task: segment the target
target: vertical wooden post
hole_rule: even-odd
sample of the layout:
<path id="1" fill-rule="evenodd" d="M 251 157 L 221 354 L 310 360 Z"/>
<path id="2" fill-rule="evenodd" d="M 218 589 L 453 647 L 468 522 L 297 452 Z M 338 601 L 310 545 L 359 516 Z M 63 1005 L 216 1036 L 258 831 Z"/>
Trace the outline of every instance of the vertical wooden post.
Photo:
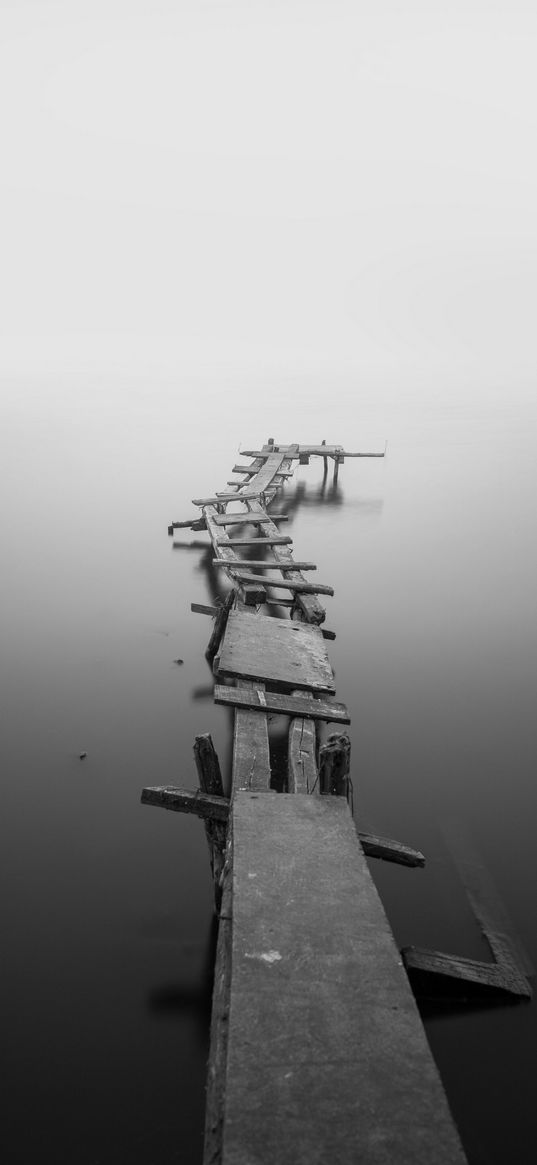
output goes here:
<path id="1" fill-rule="evenodd" d="M 194 752 L 200 787 L 204 792 L 224 797 L 224 791 L 219 761 L 210 734 L 206 734 L 195 737 Z M 219 913 L 222 897 L 222 880 L 227 829 L 226 824 L 216 821 L 206 821 L 205 826 L 210 855 L 211 869 L 214 881 L 214 889 L 215 911 Z"/>
<path id="2" fill-rule="evenodd" d="M 221 605 L 215 618 L 212 632 L 206 652 L 206 656 L 209 660 L 213 660 L 217 653 L 218 649 L 226 628 L 228 616 L 235 599 L 235 591 L 232 589 L 228 594 L 223 604 Z"/>
<path id="3" fill-rule="evenodd" d="M 319 777 L 321 794 L 328 795 L 346 796 L 350 800 L 350 751 L 351 747 L 349 736 L 345 734 L 333 734 L 329 736 L 325 745 L 320 748 L 319 755 Z"/>
<path id="4" fill-rule="evenodd" d="M 325 479 L 327 475 L 328 459 L 325 455 L 323 458 L 323 480 Z M 321 443 L 322 445 L 326 445 L 326 441 L 324 438 Z"/>

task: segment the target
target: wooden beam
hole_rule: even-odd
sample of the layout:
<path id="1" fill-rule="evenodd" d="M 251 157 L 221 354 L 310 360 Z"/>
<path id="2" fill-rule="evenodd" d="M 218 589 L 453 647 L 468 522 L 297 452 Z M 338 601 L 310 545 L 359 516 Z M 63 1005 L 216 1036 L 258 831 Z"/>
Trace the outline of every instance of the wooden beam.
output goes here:
<path id="1" fill-rule="evenodd" d="M 271 546 L 275 545 L 292 544 L 293 540 L 290 536 L 278 535 L 272 537 L 244 538 L 225 539 L 225 541 L 217 538 L 217 545 L 225 544 L 229 546 Z"/>
<path id="2" fill-rule="evenodd" d="M 168 534 L 173 534 L 174 529 L 189 528 L 197 531 L 206 530 L 206 523 L 204 518 L 192 518 L 194 519 L 184 521 L 172 522 L 168 528 Z"/>
<path id="3" fill-rule="evenodd" d="M 216 684 L 214 690 L 214 703 L 252 709 L 262 712 L 280 715 L 301 716 L 337 723 L 350 724 L 350 718 L 346 706 L 339 702 L 332 702 L 325 698 L 316 698 L 312 700 L 282 693 L 260 691 L 260 685 L 247 689 L 244 685 L 239 688 Z"/>
<path id="4" fill-rule="evenodd" d="M 426 859 L 422 853 L 393 839 L 386 838 L 359 831 L 358 836 L 364 852 L 369 857 L 373 857 L 411 867 L 423 867 Z"/>
<path id="5" fill-rule="evenodd" d="M 300 581 L 263 578 L 263 582 L 266 587 L 287 589 L 296 593 L 313 595 L 322 594 L 333 596 L 335 591 L 332 587 L 321 584 L 312 584 Z M 238 571 L 233 567 L 231 568 L 236 578 L 243 582 L 247 582 L 251 583 L 260 581 L 253 575 Z M 277 569 L 281 569 L 280 565 Z"/>
<path id="6" fill-rule="evenodd" d="M 326 617 L 326 610 L 321 604 L 317 595 L 306 592 L 295 592 L 295 605 L 299 609 L 301 618 L 308 623 L 319 625 L 323 623 Z M 293 561 L 291 550 L 284 546 L 274 548 L 273 553 L 279 564 L 285 562 L 290 566 Z M 287 576 L 290 580 L 300 582 L 304 581 L 299 570 Z M 248 507 L 252 513 L 257 513 L 261 508 L 257 502 L 250 502 Z M 271 534 L 276 532 L 276 527 L 269 528 Z"/>
<path id="7" fill-rule="evenodd" d="M 203 604 L 192 602 L 190 608 L 192 613 L 198 613 L 214 617 L 217 615 L 220 608 L 218 606 L 214 605 Z"/>
<path id="8" fill-rule="evenodd" d="M 288 743 L 288 792 L 295 794 L 319 794 L 319 774 L 317 765 L 316 752 L 317 741 L 315 720 L 302 717 L 292 718 L 289 726 Z M 313 699 L 312 693 L 296 689 L 292 694 L 305 699 Z"/>
<path id="9" fill-rule="evenodd" d="M 182 790 L 172 786 L 146 787 L 142 790 L 141 802 L 174 811 L 196 815 L 206 820 L 226 822 L 229 814 L 229 801 L 221 797 L 210 795 L 197 791 Z"/>
<path id="10" fill-rule="evenodd" d="M 279 563 L 276 559 L 266 560 L 253 560 L 241 558 L 231 559 L 231 558 L 224 560 L 220 558 L 216 558 L 212 560 L 212 564 L 218 566 L 228 566 L 232 567 L 236 566 L 262 570 L 274 569 L 278 569 L 282 572 L 297 570 L 315 571 L 318 567 L 313 563 L 309 562 Z"/>
<path id="11" fill-rule="evenodd" d="M 233 606 L 235 599 L 235 592 L 231 590 L 226 597 L 225 601 L 219 608 L 214 623 L 208 646 L 206 650 L 206 656 L 209 660 L 213 660 L 217 653 L 227 624 L 229 613 Z"/>
<path id="12" fill-rule="evenodd" d="M 532 990 L 525 976 L 520 973 L 514 963 L 506 967 L 495 963 L 487 963 L 430 950 L 410 946 L 402 949 L 401 953 L 405 967 L 408 972 L 419 976 L 419 981 L 423 983 L 426 976 L 429 981 L 440 980 L 445 988 L 450 980 L 459 985 L 466 993 L 470 988 L 474 994 L 488 995 L 499 993 L 527 999 L 532 998 Z"/>
<path id="13" fill-rule="evenodd" d="M 222 515 L 218 515 L 214 520 L 215 524 L 223 526 L 239 524 L 247 524 L 262 525 L 275 522 L 283 522 L 289 520 L 289 516 L 285 514 L 268 514 L 263 511 L 262 513 L 243 512 L 238 514 L 234 513 L 227 513 Z"/>

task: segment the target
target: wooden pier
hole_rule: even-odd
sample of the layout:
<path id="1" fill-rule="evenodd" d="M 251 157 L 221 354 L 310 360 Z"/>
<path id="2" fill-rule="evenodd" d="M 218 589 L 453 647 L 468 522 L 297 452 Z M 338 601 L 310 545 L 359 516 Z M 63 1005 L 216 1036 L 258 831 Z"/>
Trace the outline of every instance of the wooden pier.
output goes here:
<path id="1" fill-rule="evenodd" d="M 233 470 L 245 477 L 227 490 L 194 500 L 202 515 L 170 524 L 169 532 L 188 525 L 209 534 L 216 562 L 232 581 L 230 594 L 218 609 L 192 605 L 215 616 L 208 654 L 213 661 L 215 702 L 228 705 L 234 717 L 231 793 L 227 798 L 210 736 L 195 741 L 200 793 L 169 787 L 144 789 L 143 802 L 198 815 L 205 821 L 219 917 L 206 1108 L 205 1165 L 385 1165 L 398 1161 L 416 1165 L 462 1165 L 465 1159 L 404 966 L 368 868 L 366 854 L 419 867 L 424 856 L 399 843 L 357 832 L 351 812 L 349 715 L 337 696 L 322 626 L 326 615 L 319 596 L 334 594 L 330 586 L 304 577 L 315 565 L 294 560 L 291 539 L 278 531 L 285 514 L 272 515 L 268 508 L 297 467 L 315 457 L 333 461 L 335 477 L 345 458 L 383 454 L 356 454 L 332 445 L 279 445 L 270 439 L 262 449 L 241 454 L 254 460 Z M 284 793 L 271 788 L 270 717 L 289 717 L 287 785 Z M 243 551 L 255 553 L 254 561 L 241 557 Z"/>

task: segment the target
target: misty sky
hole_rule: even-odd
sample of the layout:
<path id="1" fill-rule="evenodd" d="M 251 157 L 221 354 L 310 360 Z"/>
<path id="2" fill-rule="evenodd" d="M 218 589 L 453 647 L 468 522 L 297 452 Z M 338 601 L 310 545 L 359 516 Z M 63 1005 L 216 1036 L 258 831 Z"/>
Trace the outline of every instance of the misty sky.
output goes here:
<path id="1" fill-rule="evenodd" d="M 74 365 L 177 368 L 207 361 L 234 366 L 275 360 L 291 367 L 332 366 L 498 376 L 530 376 L 536 363 L 533 339 L 537 279 L 536 166 L 537 8 L 519 0 L 408 0 L 352 0 L 0 0 L 0 305 L 0 372 L 45 371 Z"/>

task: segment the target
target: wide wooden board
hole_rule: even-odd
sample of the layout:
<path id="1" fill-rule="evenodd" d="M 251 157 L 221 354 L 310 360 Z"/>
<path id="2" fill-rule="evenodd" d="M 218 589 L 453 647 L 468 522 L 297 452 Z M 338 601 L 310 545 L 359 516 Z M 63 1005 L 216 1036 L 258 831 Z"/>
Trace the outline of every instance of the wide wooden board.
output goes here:
<path id="1" fill-rule="evenodd" d="M 229 617 L 220 653 L 219 676 L 231 676 L 263 681 L 290 690 L 300 687 L 317 692 L 333 693 L 335 689 L 334 679 L 322 635 L 316 627 L 286 619 L 274 619 L 267 616 L 258 615 L 254 618 L 239 611 L 232 611 Z"/>
<path id="2" fill-rule="evenodd" d="M 249 708 L 260 712 L 297 717 L 309 717 L 332 723 L 350 724 L 350 718 L 347 707 L 342 703 L 323 698 L 308 699 L 305 695 L 301 697 L 280 692 L 258 691 L 256 687 L 249 689 L 232 687 L 216 684 L 213 693 L 215 703 L 236 707 Z"/>

